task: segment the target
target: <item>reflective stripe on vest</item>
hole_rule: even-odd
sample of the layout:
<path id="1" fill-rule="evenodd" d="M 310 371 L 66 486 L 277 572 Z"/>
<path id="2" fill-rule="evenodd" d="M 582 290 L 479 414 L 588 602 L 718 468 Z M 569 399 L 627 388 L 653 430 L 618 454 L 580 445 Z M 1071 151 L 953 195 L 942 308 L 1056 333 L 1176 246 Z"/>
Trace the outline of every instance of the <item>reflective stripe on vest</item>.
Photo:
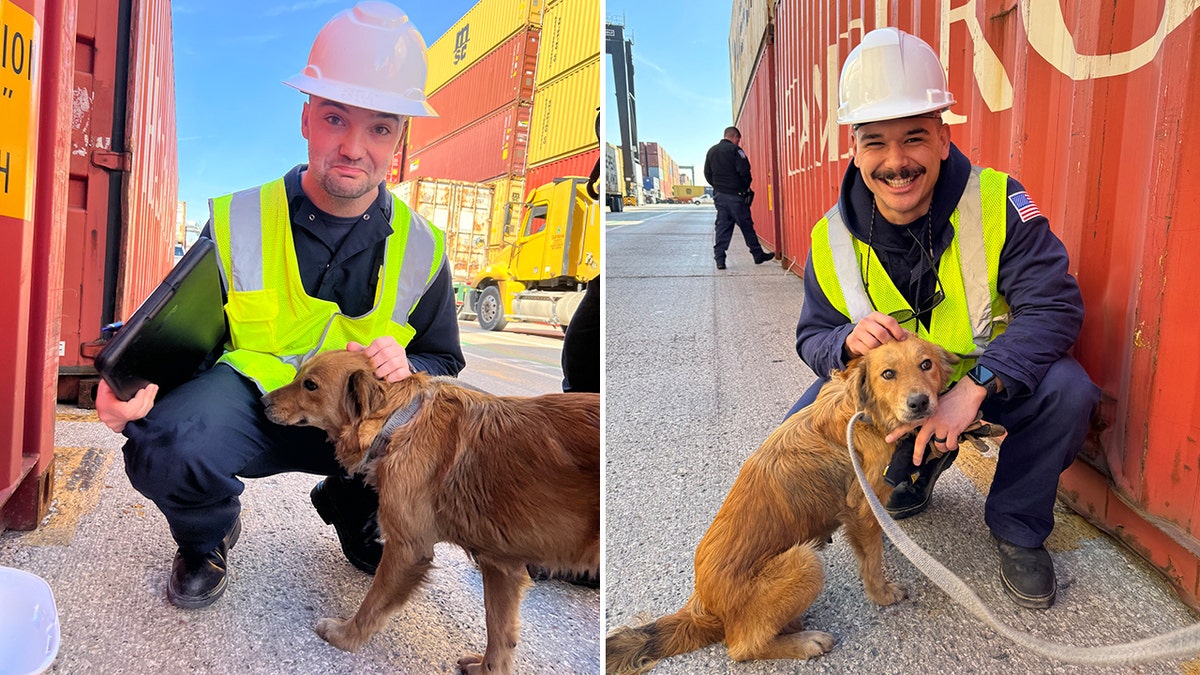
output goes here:
<path id="1" fill-rule="evenodd" d="M 999 257 L 1006 235 L 1007 175 L 993 170 L 973 167 L 966 188 L 950 220 L 956 236 L 938 262 L 938 273 L 946 298 L 933 312 L 928 330 L 918 321 L 917 333 L 968 359 L 977 358 L 993 338 L 1003 330 L 1008 308 L 996 290 Z M 814 228 L 812 240 L 814 266 L 818 280 L 831 304 L 855 323 L 873 311 L 872 300 L 883 314 L 910 308 L 877 259 L 873 259 L 868 273 L 872 280 L 870 298 L 863 283 L 861 264 L 865 257 L 866 245 L 851 236 L 835 205 Z"/>
<path id="2" fill-rule="evenodd" d="M 444 264 L 444 234 L 393 197 L 392 234 L 388 236 L 373 307 L 358 318 L 345 316 L 335 303 L 307 295 L 299 274 L 283 179 L 211 201 L 213 231 L 220 255 L 223 276 L 228 292 L 226 307 L 232 343 L 220 360 L 257 382 L 262 391 L 270 391 L 292 381 L 299 366 L 308 358 L 321 351 L 344 348 L 350 340 L 368 345 L 376 336 L 391 335 L 402 345 L 407 345 L 415 333 L 407 319 Z"/>

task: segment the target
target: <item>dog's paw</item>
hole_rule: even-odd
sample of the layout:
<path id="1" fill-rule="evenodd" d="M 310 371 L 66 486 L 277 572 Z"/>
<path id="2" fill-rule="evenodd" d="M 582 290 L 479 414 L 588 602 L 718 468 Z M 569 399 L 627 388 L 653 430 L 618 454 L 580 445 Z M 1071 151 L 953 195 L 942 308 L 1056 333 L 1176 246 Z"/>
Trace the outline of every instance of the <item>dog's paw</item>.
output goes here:
<path id="1" fill-rule="evenodd" d="M 464 675 L 475 675 L 485 672 L 483 664 L 483 656 L 479 654 L 468 654 L 458 660 L 457 664 L 460 673 Z"/>
<path id="2" fill-rule="evenodd" d="M 796 636 L 800 642 L 804 653 L 804 658 L 813 658 L 827 653 L 833 649 L 836 644 L 836 641 L 833 635 L 822 631 L 805 631 Z"/>
<path id="3" fill-rule="evenodd" d="M 337 648 L 350 652 L 356 651 L 361 646 L 361 642 L 351 640 L 347 634 L 346 622 L 342 620 L 333 618 L 323 618 L 316 623 L 315 632 L 323 639 Z"/>
<path id="4" fill-rule="evenodd" d="M 871 599 L 877 604 L 881 606 L 887 606 L 903 600 L 908 597 L 907 589 L 903 586 L 897 583 L 891 582 L 885 582 L 880 592 L 871 594 Z"/>

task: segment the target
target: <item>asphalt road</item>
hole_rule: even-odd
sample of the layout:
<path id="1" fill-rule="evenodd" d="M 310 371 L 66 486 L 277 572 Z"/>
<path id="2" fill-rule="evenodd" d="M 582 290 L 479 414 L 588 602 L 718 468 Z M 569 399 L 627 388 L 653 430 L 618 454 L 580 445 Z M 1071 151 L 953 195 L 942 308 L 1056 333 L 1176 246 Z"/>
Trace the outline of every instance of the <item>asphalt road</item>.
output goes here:
<path id="1" fill-rule="evenodd" d="M 692 555 L 744 461 L 779 422 L 814 377 L 794 353 L 794 330 L 802 298 L 802 281 L 775 262 L 756 267 L 738 236 L 729 252 L 727 271 L 716 271 L 712 259 L 713 207 L 656 205 L 608 215 L 606 231 L 606 629 L 641 623 L 678 610 L 689 597 L 693 583 Z M 1056 530 L 1047 544 L 1055 560 L 1060 586 L 1058 603 L 1048 611 L 1023 610 L 1010 603 L 999 586 L 997 554 L 982 519 L 984 497 L 995 459 L 967 451 L 940 480 L 929 511 L 901 522 L 905 531 L 942 563 L 964 579 L 1003 622 L 1049 641 L 1097 647 L 1143 638 L 1192 624 L 1197 618 L 1177 598 L 1156 571 L 1065 508 L 1058 509 Z M 885 572 L 908 588 L 910 598 L 882 609 L 865 598 L 850 549 L 840 533 L 822 553 L 826 585 L 806 614 L 807 628 L 833 633 L 838 643 L 830 653 L 808 662 L 776 661 L 734 664 L 719 644 L 662 661 L 653 673 L 1080 673 L 1197 673 L 1200 665 L 1180 659 L 1121 667 L 1077 666 L 1033 654 L 998 635 L 953 602 L 885 541 Z"/>
<path id="2" fill-rule="evenodd" d="M 57 482 L 50 516 L 37 531 L 0 533 L 0 565 L 31 571 L 48 581 L 54 593 L 62 634 L 60 651 L 49 672 L 68 674 L 128 674 L 247 673 L 310 675 L 316 673 L 453 673 L 459 657 L 486 647 L 481 578 L 476 568 L 459 548 L 439 543 L 429 580 L 357 654 L 343 653 L 321 640 L 312 629 L 318 618 L 353 614 L 372 580 L 344 560 L 332 527 L 324 525 L 307 500 L 316 477 L 299 473 L 247 481 L 243 499 L 243 532 L 230 557 L 230 585 L 224 597 L 207 609 L 187 611 L 174 608 L 165 599 L 165 583 L 175 548 L 160 512 L 130 487 L 121 457 L 122 438 L 99 423 L 93 412 L 60 405 L 56 431 Z M 519 673 L 599 673 L 601 608 L 599 592 L 557 581 L 536 582 L 522 603 L 520 641 L 515 654 Z M 462 380 L 498 394 L 536 394 L 561 390 L 560 339 L 530 326 L 487 335 L 463 322 L 462 337 L 468 362 Z M 5 657 L 0 653 L 0 674 L 8 671 Z"/>

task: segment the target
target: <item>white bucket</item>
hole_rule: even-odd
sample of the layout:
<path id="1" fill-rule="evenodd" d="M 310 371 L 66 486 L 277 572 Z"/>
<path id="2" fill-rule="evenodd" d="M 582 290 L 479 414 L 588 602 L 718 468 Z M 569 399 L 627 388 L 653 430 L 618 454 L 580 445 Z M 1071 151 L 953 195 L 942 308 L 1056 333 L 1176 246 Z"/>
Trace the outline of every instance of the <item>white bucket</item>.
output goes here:
<path id="1" fill-rule="evenodd" d="M 48 584 L 37 575 L 11 568 L 0 566 L 0 675 L 33 675 L 45 671 L 55 659 L 59 647 L 60 631 L 53 594 Z"/>

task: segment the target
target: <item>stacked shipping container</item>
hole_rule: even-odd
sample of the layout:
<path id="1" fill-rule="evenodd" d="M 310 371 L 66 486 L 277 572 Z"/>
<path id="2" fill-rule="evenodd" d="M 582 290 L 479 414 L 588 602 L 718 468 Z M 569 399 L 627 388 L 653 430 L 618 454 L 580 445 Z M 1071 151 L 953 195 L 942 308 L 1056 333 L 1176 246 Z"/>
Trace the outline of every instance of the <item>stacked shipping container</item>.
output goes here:
<path id="1" fill-rule="evenodd" d="M 680 183 L 679 166 L 657 142 L 639 142 L 639 157 L 644 177 L 642 181 L 646 190 L 659 190 L 658 199 L 670 199 L 673 194 L 674 186 Z"/>
<path id="2" fill-rule="evenodd" d="M 764 0 L 738 0 L 730 34 L 735 120 L 752 147 L 755 164 L 777 167 L 769 178 L 756 168 L 755 190 L 771 192 L 778 217 L 780 252 L 799 274 L 808 255 L 811 227 L 836 200 L 839 183 L 849 160 L 846 130 L 836 125 L 837 81 L 843 61 L 865 32 L 889 24 L 921 36 L 940 54 L 958 103 L 947 116 L 956 145 L 976 163 L 1012 173 L 1027 187 L 1068 248 L 1089 312 L 1074 353 L 1104 391 L 1100 410 L 1082 456 L 1063 476 L 1060 494 L 1089 519 L 1118 536 L 1162 570 L 1188 603 L 1200 607 L 1200 357 L 1191 343 L 1194 297 L 1200 293 L 1200 270 L 1189 254 L 1200 249 L 1200 229 L 1177 225 L 1200 220 L 1200 203 L 1185 197 L 1199 168 L 1200 107 L 1194 105 L 1200 85 L 1200 20 L 1196 6 L 1163 8 L 1085 0 L 1057 3 L 1022 3 L 1012 11 L 986 12 L 974 2 L 957 7 L 849 1 L 780 0 L 769 14 Z"/>
<path id="3" fill-rule="evenodd" d="M 427 100 L 440 117 L 411 119 L 404 149 L 393 161 L 392 177 L 397 180 L 431 177 L 477 182 L 524 176 L 532 98 L 542 13 L 541 1 L 481 0 L 428 49 Z"/>
<path id="4" fill-rule="evenodd" d="M 546 7 L 542 24 L 542 46 L 537 65 L 536 86 L 530 123 L 528 166 L 525 186 L 529 189 L 564 176 L 589 176 L 600 157 L 597 123 L 600 100 L 600 0 L 553 0 Z"/>

